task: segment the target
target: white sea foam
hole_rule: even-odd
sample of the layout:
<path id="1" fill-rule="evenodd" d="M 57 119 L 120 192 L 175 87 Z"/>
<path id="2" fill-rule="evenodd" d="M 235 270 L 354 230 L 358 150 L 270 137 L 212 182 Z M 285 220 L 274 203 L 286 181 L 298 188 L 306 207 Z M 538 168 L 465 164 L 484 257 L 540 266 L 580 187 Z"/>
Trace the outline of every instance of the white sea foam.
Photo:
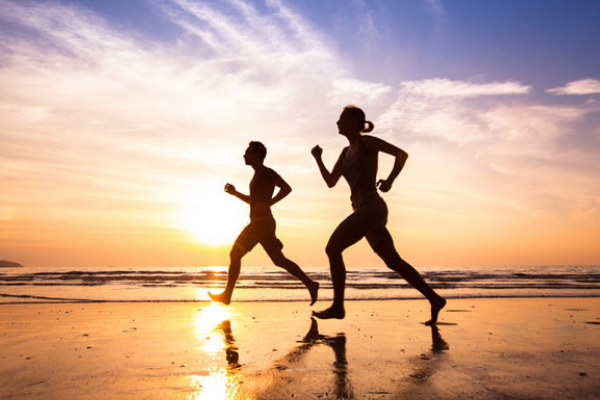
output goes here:
<path id="1" fill-rule="evenodd" d="M 219 291 L 224 285 L 227 274 L 226 267 L 135 267 L 45 268 L 28 268 L 0 269 L 0 303 L 47 302 L 66 302 L 189 301 L 208 301 L 207 291 Z M 528 266 L 522 267 L 439 267 L 418 268 L 427 282 L 443 295 L 450 298 L 489 297 L 600 297 L 600 266 Z M 284 271 L 274 267 L 244 267 L 234 295 L 234 301 L 308 301 L 308 293 L 301 283 Z M 346 298 L 352 300 L 421 298 L 419 293 L 408 285 L 397 273 L 383 268 L 348 269 Z M 320 300 L 331 299 L 332 292 L 328 268 L 305 268 L 308 275 L 321 283 Z"/>

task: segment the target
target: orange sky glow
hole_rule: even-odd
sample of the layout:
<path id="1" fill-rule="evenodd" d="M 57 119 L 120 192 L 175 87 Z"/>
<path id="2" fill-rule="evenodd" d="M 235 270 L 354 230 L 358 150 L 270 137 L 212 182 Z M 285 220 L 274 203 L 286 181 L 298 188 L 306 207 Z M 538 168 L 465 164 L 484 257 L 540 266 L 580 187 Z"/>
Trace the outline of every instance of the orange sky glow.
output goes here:
<path id="1" fill-rule="evenodd" d="M 253 171 L 241 159 L 249 140 L 260 140 L 269 148 L 266 162 L 292 186 L 293 192 L 273 208 L 285 254 L 302 266 L 327 266 L 324 248 L 333 229 L 351 212 L 348 187 L 343 180 L 331 190 L 323 182 L 309 151 L 316 144 L 323 146 L 325 163 L 331 167 L 347 142 L 337 134 L 335 123 L 344 104 L 358 104 L 377 127 L 373 134 L 400 146 L 411 156 L 390 193 L 382 194 L 390 210 L 389 227 L 401 255 L 415 266 L 500 265 L 600 265 L 600 164 L 597 151 L 600 146 L 600 83 L 595 77 L 579 76 L 545 85 L 511 76 L 489 78 L 480 73 L 459 77 L 442 75 L 415 76 L 419 63 L 399 65 L 395 74 L 379 72 L 371 65 L 355 65 L 334 36 L 282 1 L 276 15 L 255 15 L 256 10 L 239 7 L 242 23 L 216 11 L 206 14 L 191 6 L 202 2 L 175 1 L 181 14 L 163 13 L 184 32 L 175 39 L 152 41 L 81 5 L 0 1 L 2 21 L 11 19 L 12 32 L 0 51 L 0 258 L 32 266 L 168 266 L 227 265 L 230 245 L 248 220 L 247 205 L 222 191 L 228 181 L 245 193 Z M 364 241 L 344 253 L 349 266 L 383 265 Z M 244 259 L 244 265 L 271 265 L 263 249 L 257 248 Z M 381 155 L 379 176 L 385 178 L 391 169 L 391 159 Z"/>

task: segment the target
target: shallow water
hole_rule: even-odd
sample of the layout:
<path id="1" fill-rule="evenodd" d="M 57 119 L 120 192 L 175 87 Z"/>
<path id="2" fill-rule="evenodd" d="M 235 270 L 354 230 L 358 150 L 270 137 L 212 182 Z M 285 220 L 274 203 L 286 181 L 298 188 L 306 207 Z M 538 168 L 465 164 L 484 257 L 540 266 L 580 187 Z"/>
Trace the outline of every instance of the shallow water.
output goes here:
<path id="1" fill-rule="evenodd" d="M 48 302 L 63 301 L 107 301 L 111 302 L 128 301 L 199 301 L 208 300 L 207 291 L 218 291 L 225 285 L 227 267 L 214 266 L 209 267 L 95 267 L 74 269 L 70 268 L 49 268 L 33 267 L 0 269 L 0 303 Z M 503 297 L 600 297 L 600 266 L 526 266 L 520 267 L 435 267 L 419 268 L 425 279 L 443 295 L 450 298 Z M 234 295 L 234 301 L 308 301 L 308 293 L 301 283 L 284 271 L 275 267 L 244 267 Z M 346 299 L 378 299 L 420 298 L 419 293 L 408 285 L 398 274 L 384 268 L 362 268 L 348 271 Z M 332 293 L 328 267 L 315 268 L 304 268 L 308 275 L 321 283 L 320 300 L 331 299 Z"/>

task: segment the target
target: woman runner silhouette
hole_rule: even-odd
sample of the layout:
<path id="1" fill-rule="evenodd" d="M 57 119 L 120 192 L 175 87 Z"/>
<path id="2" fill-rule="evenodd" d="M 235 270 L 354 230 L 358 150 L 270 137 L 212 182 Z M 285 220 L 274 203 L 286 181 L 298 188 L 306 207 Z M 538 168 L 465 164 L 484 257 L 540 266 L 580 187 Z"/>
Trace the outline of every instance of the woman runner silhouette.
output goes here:
<path id="1" fill-rule="evenodd" d="M 425 324 L 436 325 L 439 312 L 446 304 L 446 300 L 436 293 L 413 267 L 401 258 L 395 248 L 392 237 L 386 227 L 388 212 L 386 204 L 377 192 L 377 188 L 383 192 L 388 192 L 407 160 L 408 154 L 394 145 L 375 137 L 361 134 L 371 132 L 374 128 L 374 124 L 366 119 L 365 114 L 360 108 L 353 106 L 346 106 L 337 122 L 339 133 L 348 139 L 350 145 L 343 149 L 331 173 L 322 161 L 322 149 L 317 145 L 311 151 L 317 163 L 322 176 L 329 188 L 334 187 L 342 175 L 347 181 L 351 190 L 351 201 L 354 212 L 339 224 L 331 236 L 326 248 L 334 290 L 334 298 L 332 306 L 325 310 L 312 313 L 320 319 L 345 318 L 344 297 L 346 271 L 342 255 L 344 250 L 365 237 L 373 249 L 389 268 L 397 272 L 428 299 L 431 305 L 431 319 Z M 387 179 L 376 181 L 379 151 L 395 157 L 394 167 Z"/>

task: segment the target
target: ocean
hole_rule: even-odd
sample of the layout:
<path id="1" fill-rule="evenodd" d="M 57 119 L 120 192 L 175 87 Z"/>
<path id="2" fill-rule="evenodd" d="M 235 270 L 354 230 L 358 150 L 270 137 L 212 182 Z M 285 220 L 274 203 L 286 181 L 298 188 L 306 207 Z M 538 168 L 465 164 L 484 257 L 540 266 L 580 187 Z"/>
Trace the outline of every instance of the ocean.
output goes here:
<path id="1" fill-rule="evenodd" d="M 0 304 L 13 303 L 52 302 L 185 302 L 208 301 L 207 291 L 219 292 L 224 286 L 227 274 L 227 267 L 212 266 L 208 267 L 121 267 L 49 268 L 33 267 L 0 269 Z M 434 267 L 418 268 L 427 282 L 446 298 L 532 297 L 600 297 L 600 266 L 534 266 L 512 267 Z M 277 267 L 242 267 L 242 272 L 232 301 L 309 301 L 308 293 L 302 284 L 293 277 Z M 398 274 L 383 267 L 349 269 L 347 275 L 346 300 L 421 299 L 420 294 L 406 283 Z M 331 300 L 332 290 L 328 267 L 303 269 L 309 276 L 321 283 L 319 300 Z"/>

